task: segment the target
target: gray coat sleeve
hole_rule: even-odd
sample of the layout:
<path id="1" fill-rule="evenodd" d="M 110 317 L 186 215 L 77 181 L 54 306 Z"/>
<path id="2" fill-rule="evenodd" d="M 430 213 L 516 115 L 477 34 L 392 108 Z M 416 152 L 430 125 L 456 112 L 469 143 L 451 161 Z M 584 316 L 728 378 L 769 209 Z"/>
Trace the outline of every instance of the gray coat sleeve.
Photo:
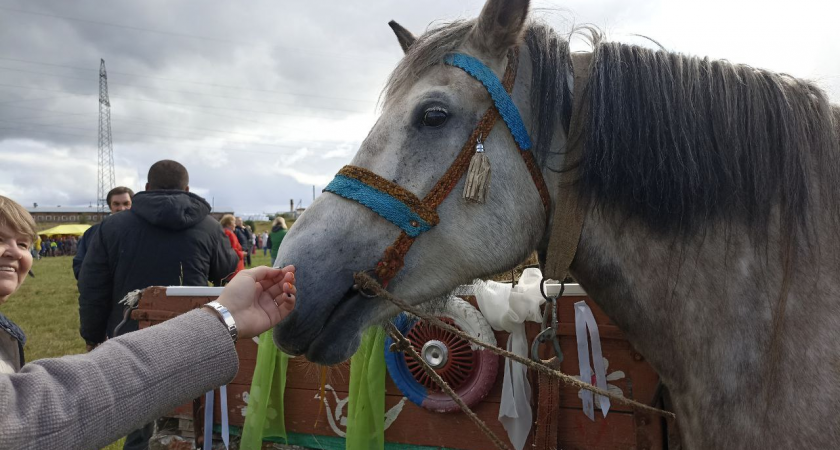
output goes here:
<path id="1" fill-rule="evenodd" d="M 77 449 L 101 448 L 180 405 L 232 380 L 238 370 L 238 357 L 225 326 L 210 312 L 192 311 L 158 325 L 110 340 L 90 353 L 36 361 L 25 365 L 18 374 L 0 374 L 0 448 Z"/>

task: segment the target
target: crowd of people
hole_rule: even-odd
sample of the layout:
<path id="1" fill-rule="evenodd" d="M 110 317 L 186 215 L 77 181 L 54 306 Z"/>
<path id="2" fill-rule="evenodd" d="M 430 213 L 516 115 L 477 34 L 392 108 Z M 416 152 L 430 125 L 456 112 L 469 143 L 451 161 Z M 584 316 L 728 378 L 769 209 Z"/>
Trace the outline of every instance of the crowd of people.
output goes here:
<path id="1" fill-rule="evenodd" d="M 42 238 L 39 236 L 31 250 L 32 255 L 37 259 L 44 257 L 67 256 L 76 256 L 79 238 L 75 236 L 56 236 L 48 237 L 46 236 Z"/>
<path id="2" fill-rule="evenodd" d="M 219 222 L 211 217 L 209 203 L 189 190 L 189 174 L 180 163 L 166 159 L 151 166 L 145 190 L 135 195 L 129 188 L 117 188 L 107 195 L 111 215 L 85 233 L 76 245 L 73 270 L 78 280 L 80 332 L 89 354 L 24 363 L 24 332 L 0 312 L 0 448 L 98 448 L 127 434 L 124 449 L 147 449 L 153 429 L 153 418 L 230 380 L 237 374 L 238 362 L 233 344 L 239 338 L 251 338 L 271 328 L 290 313 L 295 304 L 294 268 L 244 268 L 259 245 L 271 249 L 273 261 L 286 227 L 282 220 L 274 222 L 273 232 L 258 236 L 237 218 L 228 215 Z M 155 285 L 206 286 L 210 283 L 218 286 L 228 283 L 217 301 L 151 328 L 138 331 L 138 325 L 118 304 L 129 292 Z M 0 195 L 0 306 L 20 287 L 30 270 L 39 238 L 30 213 L 14 201 Z"/>

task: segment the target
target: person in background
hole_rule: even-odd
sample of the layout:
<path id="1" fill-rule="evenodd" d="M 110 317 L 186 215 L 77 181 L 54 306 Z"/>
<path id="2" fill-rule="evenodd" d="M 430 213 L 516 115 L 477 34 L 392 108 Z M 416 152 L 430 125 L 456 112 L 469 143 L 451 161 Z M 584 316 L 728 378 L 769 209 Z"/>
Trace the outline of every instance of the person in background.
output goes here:
<path id="1" fill-rule="evenodd" d="M 250 254 L 256 254 L 257 242 L 258 237 L 254 230 L 253 231 L 250 225 L 246 225 L 246 230 L 249 232 L 250 236 Z M 250 258 L 249 256 L 249 260 L 250 262 Z"/>
<path id="2" fill-rule="evenodd" d="M 35 240 L 33 244 L 31 249 L 31 253 L 33 257 L 33 259 L 38 260 L 41 258 L 40 251 L 41 253 L 41 246 L 42 240 L 40 236 L 41 235 L 36 235 Z"/>
<path id="3" fill-rule="evenodd" d="M 106 199 L 111 215 L 130 209 L 133 201 L 134 193 L 131 189 L 123 186 L 119 186 L 114 188 L 108 192 Z M 73 267 L 74 276 L 78 281 L 80 271 L 88 248 L 88 244 L 91 240 L 93 235 L 97 232 L 101 224 L 101 222 L 87 229 L 76 245 L 74 250 Z"/>
<path id="4" fill-rule="evenodd" d="M 241 217 L 235 217 L 235 233 L 245 254 L 245 258 L 244 260 L 246 265 L 250 265 L 250 257 L 247 251 L 250 244 L 250 240 L 248 232 L 244 226 L 243 221 Z"/>
<path id="5" fill-rule="evenodd" d="M 261 235 L 261 245 L 264 252 L 264 256 L 266 256 L 270 247 L 269 246 L 269 237 L 268 232 L 264 231 Z"/>
<path id="6" fill-rule="evenodd" d="M 225 214 L 220 220 L 220 224 L 223 228 L 225 234 L 229 240 L 231 246 L 238 256 L 238 263 L 235 270 L 234 275 L 244 269 L 244 252 L 234 232 L 235 226 L 235 220 L 234 216 L 230 214 Z"/>
<path id="7" fill-rule="evenodd" d="M 243 250 L 246 248 L 247 236 L 244 229 L 243 222 L 241 217 L 235 217 L 235 225 L 234 232 Z"/>
<path id="8" fill-rule="evenodd" d="M 49 241 L 50 257 L 55 257 L 58 249 L 58 245 L 55 239 L 54 238 L 50 240 Z"/>
<path id="9" fill-rule="evenodd" d="M 237 259 L 220 225 L 210 214 L 211 207 L 204 199 L 189 191 L 189 176 L 185 167 L 176 161 L 162 160 L 153 164 L 149 170 L 145 191 L 134 195 L 131 209 L 111 216 L 104 220 L 90 242 L 79 274 L 80 334 L 85 339 L 88 349 L 92 349 L 106 340 L 138 329 L 138 322 L 128 317 L 119 303 L 129 292 L 151 286 L 207 286 L 209 281 L 218 286 L 235 270 Z M 146 449 L 154 428 L 153 422 L 129 434 L 125 442 L 124 450 Z"/>
<path id="10" fill-rule="evenodd" d="M 288 230 L 286 223 L 283 217 L 277 216 L 272 223 L 272 228 L 269 234 L 268 244 L 270 248 L 271 264 L 273 266 L 277 257 L 279 247 Z"/>
<path id="11" fill-rule="evenodd" d="M 91 353 L 46 359 L 25 364 L 23 345 L 25 338 L 22 330 L 0 313 L 0 449 L 56 449 L 101 448 L 141 425 L 208 391 L 232 381 L 238 370 L 238 359 L 234 345 L 237 339 L 250 339 L 275 326 L 291 312 L 295 305 L 294 266 L 281 269 L 260 267 L 242 272 L 223 291 L 213 306 L 206 305 L 150 328 L 113 339 Z M 29 248 L 36 239 L 36 226 L 31 216 L 20 204 L 0 195 L 0 263 L 9 270 L 0 271 L 0 307 L 22 285 L 32 264 Z"/>

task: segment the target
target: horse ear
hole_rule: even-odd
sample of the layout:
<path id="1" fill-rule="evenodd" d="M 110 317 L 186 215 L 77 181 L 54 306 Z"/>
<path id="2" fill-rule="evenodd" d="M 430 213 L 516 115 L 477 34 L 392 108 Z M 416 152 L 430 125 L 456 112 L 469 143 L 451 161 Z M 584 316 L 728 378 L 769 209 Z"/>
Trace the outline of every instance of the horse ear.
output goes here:
<path id="1" fill-rule="evenodd" d="M 405 53 L 407 53 L 411 45 L 416 41 L 416 37 L 408 30 L 392 19 L 388 24 L 394 32 L 398 40 L 400 45 Z"/>
<path id="2" fill-rule="evenodd" d="M 488 0 L 483 8 L 469 37 L 469 42 L 478 50 L 492 57 L 502 57 L 509 48 L 519 43 L 529 8 L 529 0 Z"/>

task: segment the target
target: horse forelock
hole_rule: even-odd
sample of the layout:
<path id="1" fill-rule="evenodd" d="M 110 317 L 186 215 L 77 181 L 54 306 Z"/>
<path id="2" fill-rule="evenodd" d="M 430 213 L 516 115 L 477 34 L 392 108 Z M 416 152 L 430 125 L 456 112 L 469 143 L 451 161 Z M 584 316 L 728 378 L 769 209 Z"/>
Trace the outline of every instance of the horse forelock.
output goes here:
<path id="1" fill-rule="evenodd" d="M 840 199 L 838 122 L 824 93 L 812 83 L 752 67 L 617 43 L 599 43 L 596 47 L 587 98 L 591 105 L 580 172 L 580 194 L 597 207 L 621 210 L 644 221 L 655 231 L 689 233 L 720 220 L 745 222 L 760 241 L 766 237 L 766 227 L 775 210 L 781 214 L 782 226 L 793 234 L 813 234 L 814 215 L 827 211 L 831 216 L 831 223 L 839 223 L 837 206 Z"/>
<path id="2" fill-rule="evenodd" d="M 571 90 L 567 77 L 571 70 L 568 41 L 548 25 L 533 19 L 527 25 L 523 36 L 530 55 L 532 73 L 530 97 L 532 122 L 529 131 L 534 145 L 532 150 L 540 166 L 545 166 L 549 157 L 556 127 L 560 124 L 567 132 L 571 110 Z M 444 57 L 462 46 L 475 24 L 475 20 L 461 20 L 440 24 L 429 29 L 413 43 L 409 50 L 390 76 L 382 92 L 384 103 L 397 99 L 428 70 L 437 66 L 442 66 Z"/>

